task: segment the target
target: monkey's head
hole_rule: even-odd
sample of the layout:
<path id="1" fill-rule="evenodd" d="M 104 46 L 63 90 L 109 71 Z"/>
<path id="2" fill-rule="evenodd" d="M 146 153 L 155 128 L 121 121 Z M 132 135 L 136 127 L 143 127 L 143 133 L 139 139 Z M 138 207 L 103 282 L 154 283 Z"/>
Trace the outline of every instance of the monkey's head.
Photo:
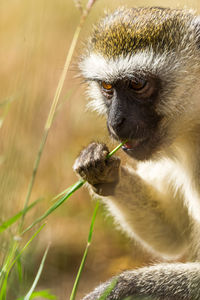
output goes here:
<path id="1" fill-rule="evenodd" d="M 115 139 L 121 141 L 128 140 L 123 148 L 126 153 L 139 160 L 151 159 L 160 152 L 171 146 L 177 138 L 192 130 L 191 126 L 194 113 L 200 112 L 200 105 L 196 99 L 196 89 L 200 84 L 200 21 L 191 11 L 152 7 L 153 8 L 142 8 L 120 9 L 112 14 L 108 15 L 94 28 L 93 33 L 89 41 L 86 53 L 82 58 L 80 65 L 83 75 L 88 83 L 88 94 L 92 100 L 89 105 L 100 113 L 107 115 L 107 125 L 110 135 Z"/>

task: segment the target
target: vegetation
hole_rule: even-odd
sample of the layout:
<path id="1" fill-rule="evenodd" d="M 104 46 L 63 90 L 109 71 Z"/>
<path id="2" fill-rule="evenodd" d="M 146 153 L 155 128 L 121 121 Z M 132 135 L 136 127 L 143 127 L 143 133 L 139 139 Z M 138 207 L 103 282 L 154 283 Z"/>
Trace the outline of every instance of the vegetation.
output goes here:
<path id="1" fill-rule="evenodd" d="M 71 62 L 81 29 L 91 9 L 95 2 L 95 0 L 89 0 L 85 8 L 81 6 L 81 2 L 77 1 L 75 3 L 81 12 L 80 21 L 75 31 L 65 62 L 55 93 L 48 115 L 35 161 L 24 204 L 23 210 L 1 224 L 0 229 L 1 233 L 6 230 L 18 220 L 18 227 L 16 235 L 11 237 L 9 244 L 9 247 L 6 252 L 1 269 L 0 276 L 0 299 L 3 300 L 7 299 L 7 287 L 9 283 L 10 274 L 17 261 L 18 263 L 19 276 L 21 277 L 21 270 L 22 268 L 20 259 L 22 254 L 33 240 L 43 228 L 45 224 L 42 225 L 29 239 L 25 246 L 21 248 L 21 242 L 24 234 L 46 218 L 78 189 L 86 182 L 81 180 L 68 189 L 65 195 L 55 202 L 43 215 L 38 218 L 30 225 L 23 230 L 25 217 L 29 210 L 33 208 L 33 207 L 40 202 L 37 200 L 30 205 L 29 203 L 36 177 L 42 154 L 44 150 L 45 144 L 55 116 L 58 105 L 58 103 L 65 79 Z M 47 247 L 43 257 L 34 281 L 30 289 L 26 295 L 20 299 L 28 300 L 34 297 L 34 291 L 42 271 L 49 247 Z M 92 222 L 88 240 L 88 246 L 84 255 L 85 259 L 86 257 L 88 248 L 91 240 L 94 222 L 98 206 L 96 206 Z M 80 271 L 76 281 L 72 294 L 71 299 L 74 299 L 81 271 Z M 42 292 L 44 297 L 52 298 L 51 294 Z M 6 104 L 6 108 L 2 117 L 5 118 L 7 111 L 7 102 Z M 80 270 L 83 268 L 84 260 L 83 261 L 82 266 Z M 4 120 L 2 119 L 1 125 Z"/>

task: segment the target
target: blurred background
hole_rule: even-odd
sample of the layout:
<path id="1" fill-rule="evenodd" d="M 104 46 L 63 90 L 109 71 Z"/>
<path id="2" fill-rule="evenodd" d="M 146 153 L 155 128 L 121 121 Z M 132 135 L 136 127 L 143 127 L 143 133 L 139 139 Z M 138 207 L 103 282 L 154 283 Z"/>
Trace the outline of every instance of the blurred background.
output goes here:
<path id="1" fill-rule="evenodd" d="M 23 208 L 26 195 L 33 168 L 34 162 L 43 133 L 45 123 L 72 38 L 79 20 L 80 14 L 72 0 L 2 0 L 0 10 L 0 166 L 0 222 L 5 221 Z M 84 86 L 77 77 L 78 73 L 77 62 L 85 41 L 91 30 L 91 25 L 103 15 L 105 9 L 114 9 L 120 5 L 135 6 L 149 6 L 149 5 L 192 8 L 199 11 L 200 5 L 198 0 L 178 1 L 131 1 L 115 0 L 111 1 L 97 0 L 90 14 L 82 31 L 64 86 L 59 103 L 59 108 L 49 134 L 39 167 L 31 198 L 31 202 L 41 197 L 44 198 L 25 219 L 25 224 L 29 225 L 33 219 L 40 215 L 52 204 L 51 199 L 56 195 L 77 181 L 72 169 L 74 161 L 80 150 L 92 140 L 98 140 L 108 143 L 111 150 L 115 145 L 110 143 L 107 133 L 104 119 L 85 109 L 86 99 L 84 92 Z M 16 299 L 28 289 L 33 281 L 46 246 L 50 243 L 50 248 L 43 272 L 36 290 L 48 289 L 60 299 L 69 299 L 70 294 L 87 240 L 91 217 L 95 205 L 86 189 L 81 188 L 68 201 L 48 217 L 48 222 L 45 228 L 26 251 L 22 258 L 23 272 L 23 281 L 17 280 L 14 275 L 10 286 L 8 299 Z M 107 215 L 102 206 L 97 215 L 92 243 L 77 295 L 78 300 L 100 282 L 123 270 L 146 265 L 154 262 L 157 258 L 151 256 L 139 245 L 131 241 L 113 226 L 112 218 Z M 0 255 L 1 263 L 9 246 L 10 240 L 17 230 L 14 225 L 10 230 L 0 236 L 1 251 Z"/>

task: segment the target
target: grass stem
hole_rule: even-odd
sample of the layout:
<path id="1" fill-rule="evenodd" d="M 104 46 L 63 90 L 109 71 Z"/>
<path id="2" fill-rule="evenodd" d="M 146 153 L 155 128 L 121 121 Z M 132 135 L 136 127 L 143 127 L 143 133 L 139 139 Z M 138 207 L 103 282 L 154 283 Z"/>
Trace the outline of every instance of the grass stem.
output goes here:
<path id="1" fill-rule="evenodd" d="M 87 5 L 81 16 L 79 23 L 75 30 L 69 50 L 67 54 L 63 70 L 60 77 L 55 93 L 50 109 L 45 125 L 45 126 L 42 138 L 36 158 L 30 182 L 28 188 L 27 194 L 25 200 L 24 207 L 24 211 L 25 211 L 28 205 L 32 191 L 36 176 L 41 157 L 45 146 L 49 131 L 51 127 L 56 111 L 57 106 L 67 73 L 74 53 L 75 48 L 77 44 L 80 33 L 86 19 L 86 18 L 91 10 L 92 7 L 95 2 L 95 0 L 91 1 L 92 0 L 89 0 Z M 23 225 L 25 216 L 25 212 L 21 217 L 21 221 L 19 227 L 19 232 L 21 232 Z"/>
<path id="2" fill-rule="evenodd" d="M 83 269 L 85 264 L 89 248 L 91 243 L 95 220 L 99 206 L 99 201 L 97 201 L 93 214 L 91 223 L 89 232 L 87 244 L 83 255 L 79 269 L 76 277 L 75 281 L 70 298 L 70 300 L 74 300 L 75 298 L 78 287 L 78 286 Z"/>

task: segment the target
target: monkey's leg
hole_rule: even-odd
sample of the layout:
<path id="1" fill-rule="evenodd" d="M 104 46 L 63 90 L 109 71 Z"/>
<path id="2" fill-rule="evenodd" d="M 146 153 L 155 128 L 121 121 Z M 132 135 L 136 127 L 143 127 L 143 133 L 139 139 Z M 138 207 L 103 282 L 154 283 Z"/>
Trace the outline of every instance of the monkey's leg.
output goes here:
<path id="1" fill-rule="evenodd" d="M 145 299 L 149 297 L 154 299 L 163 300 L 200 300 L 200 263 L 190 263 L 184 264 L 178 263 L 176 264 L 162 264 L 131 271 L 127 271 L 121 274 L 117 278 L 117 283 L 107 298 L 107 300 L 122 300 L 128 297 L 132 300 L 140 298 Z M 100 285 L 91 293 L 86 296 L 83 300 L 94 300 L 98 299 L 111 283 L 113 279 L 110 280 Z"/>

